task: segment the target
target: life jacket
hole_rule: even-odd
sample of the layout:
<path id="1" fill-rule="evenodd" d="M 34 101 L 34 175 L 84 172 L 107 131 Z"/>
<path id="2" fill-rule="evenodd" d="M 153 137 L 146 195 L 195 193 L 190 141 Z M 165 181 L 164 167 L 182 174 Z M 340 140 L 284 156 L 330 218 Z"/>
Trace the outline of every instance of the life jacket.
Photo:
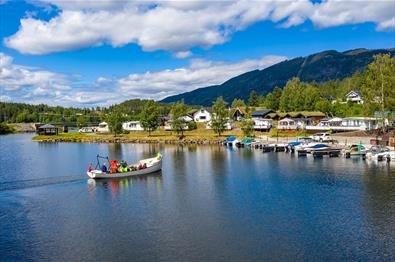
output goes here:
<path id="1" fill-rule="evenodd" d="M 110 164 L 110 173 L 117 173 L 118 171 L 119 163 L 115 160 L 109 160 Z"/>

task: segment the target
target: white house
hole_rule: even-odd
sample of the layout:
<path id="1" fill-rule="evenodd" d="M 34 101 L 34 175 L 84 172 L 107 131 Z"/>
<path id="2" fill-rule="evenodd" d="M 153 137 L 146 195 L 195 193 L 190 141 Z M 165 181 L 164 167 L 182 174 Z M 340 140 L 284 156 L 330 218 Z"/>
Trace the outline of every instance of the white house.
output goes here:
<path id="1" fill-rule="evenodd" d="M 378 124 L 378 120 L 377 118 L 367 117 L 346 117 L 348 118 L 344 118 L 342 122 L 342 127 L 345 127 L 351 129 L 355 128 L 356 130 L 360 130 L 365 131 L 377 129 L 379 127 Z"/>
<path id="2" fill-rule="evenodd" d="M 312 125 L 306 126 L 306 130 L 317 130 L 326 131 L 330 130 L 337 131 L 364 131 L 373 130 L 378 128 L 379 119 L 375 118 L 367 117 L 356 117 L 340 118 L 336 117 L 331 119 L 323 119 L 318 125 L 314 126 Z"/>
<path id="3" fill-rule="evenodd" d="M 212 117 L 211 113 L 205 109 L 203 108 L 202 108 L 193 113 L 193 120 L 196 122 L 210 122 Z"/>
<path id="4" fill-rule="evenodd" d="M 312 120 L 309 118 L 284 118 L 278 122 L 278 124 L 277 128 L 280 130 L 293 130 L 304 129 L 304 128 L 312 123 Z"/>
<path id="5" fill-rule="evenodd" d="M 254 130 L 269 130 L 272 126 L 272 119 L 254 118 L 251 119 L 254 121 Z"/>
<path id="6" fill-rule="evenodd" d="M 164 127 L 164 130 L 167 131 L 172 131 L 173 129 L 172 130 L 171 122 L 167 123 Z M 189 129 L 188 125 L 184 125 L 183 129 L 184 131 L 189 130 Z"/>
<path id="7" fill-rule="evenodd" d="M 350 92 L 346 94 L 346 101 L 352 101 L 353 103 L 362 104 L 363 104 L 363 100 L 361 94 L 361 92 L 357 90 L 354 90 L 350 91 Z"/>
<path id="8" fill-rule="evenodd" d="M 130 122 L 126 122 L 122 124 L 122 128 L 125 130 L 130 131 L 143 131 L 144 129 L 141 125 L 139 121 L 128 121 Z"/>
<path id="9" fill-rule="evenodd" d="M 187 115 L 180 118 L 185 122 L 190 122 L 195 120 L 191 117 L 192 116 Z"/>
<path id="10" fill-rule="evenodd" d="M 102 122 L 98 125 L 97 130 L 97 132 L 109 132 L 109 127 L 107 122 Z"/>
<path id="11" fill-rule="evenodd" d="M 293 119 L 289 118 L 284 118 L 279 121 L 277 127 L 280 130 L 293 130 L 297 129 L 297 127 L 296 123 Z"/>

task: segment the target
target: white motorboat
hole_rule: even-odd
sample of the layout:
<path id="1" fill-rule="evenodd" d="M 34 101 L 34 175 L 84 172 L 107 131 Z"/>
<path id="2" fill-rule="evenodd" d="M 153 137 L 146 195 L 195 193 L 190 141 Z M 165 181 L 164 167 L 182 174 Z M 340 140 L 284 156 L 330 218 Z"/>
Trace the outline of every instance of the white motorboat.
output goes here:
<path id="1" fill-rule="evenodd" d="M 368 159 L 375 160 L 382 160 L 384 156 L 385 156 L 390 153 L 390 149 L 384 146 L 376 145 L 375 145 L 371 147 L 366 154 L 366 158 Z"/>
<path id="2" fill-rule="evenodd" d="M 156 157 L 140 160 L 137 164 L 129 165 L 126 169 L 130 171 L 122 172 L 113 172 L 115 173 L 107 172 L 103 172 L 100 170 L 96 170 L 88 171 L 87 174 L 89 177 L 94 179 L 101 178 L 119 178 L 133 176 L 144 175 L 156 172 L 162 169 L 162 157 L 159 153 L 157 157 Z"/>

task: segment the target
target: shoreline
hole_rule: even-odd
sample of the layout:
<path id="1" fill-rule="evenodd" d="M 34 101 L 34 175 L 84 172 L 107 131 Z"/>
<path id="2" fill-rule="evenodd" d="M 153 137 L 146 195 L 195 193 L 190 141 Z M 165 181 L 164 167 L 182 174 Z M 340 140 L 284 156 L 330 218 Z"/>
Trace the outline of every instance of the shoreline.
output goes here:
<path id="1" fill-rule="evenodd" d="M 230 135 L 234 135 L 240 138 L 243 136 L 236 132 L 231 134 L 225 134 L 219 137 L 217 136 L 207 134 L 191 135 L 187 134 L 183 139 L 179 139 L 177 136 L 169 134 L 161 135 L 160 134 L 149 136 L 143 133 L 137 133 L 115 136 L 108 134 L 96 134 L 74 133 L 61 134 L 54 136 L 34 136 L 31 140 L 41 143 L 85 143 L 90 144 L 123 143 L 146 144 L 167 144 L 190 145 L 219 145 Z M 342 146 L 361 143 L 365 146 L 371 146 L 370 139 L 374 139 L 374 137 L 368 136 L 343 136 L 335 135 L 332 137 L 336 140 L 335 144 Z M 260 136 L 255 136 L 256 139 L 270 143 L 286 143 L 297 140 L 300 136 L 293 136 L 273 137 L 263 134 Z"/>

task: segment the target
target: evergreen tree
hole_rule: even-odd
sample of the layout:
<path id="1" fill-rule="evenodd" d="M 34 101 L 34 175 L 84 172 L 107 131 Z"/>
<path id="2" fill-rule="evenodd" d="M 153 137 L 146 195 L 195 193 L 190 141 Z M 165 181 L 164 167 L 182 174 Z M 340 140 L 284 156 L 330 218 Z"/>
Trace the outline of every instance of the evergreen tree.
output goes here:
<path id="1" fill-rule="evenodd" d="M 250 94 L 249 101 L 249 106 L 253 107 L 258 106 L 258 96 L 255 90 L 252 90 Z"/>
<path id="2" fill-rule="evenodd" d="M 227 103 L 224 101 L 222 97 L 218 97 L 216 101 L 214 103 L 212 109 L 213 113 L 212 115 L 211 126 L 215 133 L 216 133 L 220 136 L 225 130 L 225 125 L 228 119 L 228 112 L 226 108 Z"/>
<path id="3" fill-rule="evenodd" d="M 141 113 L 140 118 L 140 122 L 145 131 L 148 131 L 150 137 L 152 131 L 156 130 L 159 126 L 160 115 L 158 106 L 155 101 L 151 100 L 147 102 L 146 103 Z"/>

